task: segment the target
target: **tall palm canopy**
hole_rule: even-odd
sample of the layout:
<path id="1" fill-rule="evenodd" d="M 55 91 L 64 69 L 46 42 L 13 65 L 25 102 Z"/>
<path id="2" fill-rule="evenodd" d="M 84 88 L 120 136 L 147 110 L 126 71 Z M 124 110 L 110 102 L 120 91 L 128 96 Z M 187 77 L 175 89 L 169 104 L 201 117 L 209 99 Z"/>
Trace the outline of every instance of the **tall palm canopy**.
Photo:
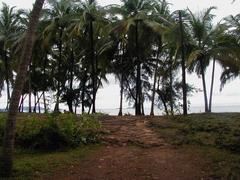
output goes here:
<path id="1" fill-rule="evenodd" d="M 134 108 L 136 115 L 144 115 L 147 102 L 151 103 L 151 115 L 154 115 L 154 106 L 164 110 L 166 114 L 173 114 L 183 107 L 180 112 L 187 114 L 188 103 L 187 97 L 195 90 L 194 86 L 187 84 L 186 69 L 202 78 L 205 112 L 211 111 L 214 85 L 215 67 L 212 72 L 212 81 L 209 93 L 206 81 L 206 71 L 210 63 L 214 66 L 217 61 L 224 68 L 221 78 L 223 88 L 227 81 L 239 76 L 239 15 L 227 17 L 217 25 L 213 24 L 215 6 L 196 13 L 188 9 L 171 12 L 171 4 L 164 0 L 122 0 L 120 5 L 113 4 L 106 6 L 100 6 L 95 0 L 49 0 L 42 12 L 36 33 L 36 39 L 31 56 L 31 62 L 28 68 L 27 78 L 21 93 L 21 101 L 19 105 L 19 112 L 28 108 L 28 112 L 47 112 L 51 110 L 58 112 L 63 111 L 60 105 L 65 104 L 71 113 L 78 113 L 80 107 L 82 113 L 96 113 L 98 108 L 96 104 L 99 89 L 103 87 L 103 82 L 108 82 L 107 75 L 114 75 L 119 83 L 120 90 L 119 115 L 123 115 L 123 105 L 124 99 Z M 1 9 L 0 24 L 0 93 L 5 88 L 8 94 L 7 98 L 6 109 L 9 108 L 12 88 L 16 80 L 17 68 L 22 51 L 25 34 L 30 15 L 29 11 L 3 4 Z M 29 106 L 24 108 L 26 100 Z"/>

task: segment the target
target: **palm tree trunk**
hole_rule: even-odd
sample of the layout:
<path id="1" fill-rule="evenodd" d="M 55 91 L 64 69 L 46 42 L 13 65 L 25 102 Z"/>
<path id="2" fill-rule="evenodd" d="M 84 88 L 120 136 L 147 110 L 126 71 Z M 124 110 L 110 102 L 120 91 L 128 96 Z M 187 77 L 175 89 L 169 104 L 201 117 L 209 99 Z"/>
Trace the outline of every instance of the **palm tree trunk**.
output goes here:
<path id="1" fill-rule="evenodd" d="M 61 27 L 60 30 L 59 42 L 58 49 L 59 47 L 59 52 L 58 67 L 58 76 L 60 76 L 61 72 L 62 55 L 62 46 L 63 42 L 62 44 L 63 29 Z M 57 81 L 57 91 L 56 98 L 56 102 L 54 110 L 54 112 L 58 112 L 60 111 L 59 109 L 59 105 L 60 93 L 61 83 L 60 79 L 57 79 L 58 83 Z"/>
<path id="2" fill-rule="evenodd" d="M 44 109 L 44 113 L 47 113 L 47 105 L 46 100 L 45 91 L 43 91 L 43 95 Z"/>
<path id="3" fill-rule="evenodd" d="M 154 104 L 156 91 L 156 87 L 157 75 L 157 70 L 158 62 L 156 62 L 156 64 L 154 76 L 153 90 L 151 102 L 151 107 L 150 116 L 154 116 Z"/>
<path id="4" fill-rule="evenodd" d="M 44 109 L 44 113 L 47 113 L 47 106 L 45 93 L 46 89 L 44 87 L 43 96 Z M 44 77 L 46 77 L 46 68 L 48 59 L 47 54 L 46 52 L 45 56 L 44 61 L 43 73 L 44 71 Z"/>
<path id="5" fill-rule="evenodd" d="M 84 74 L 85 72 L 84 77 L 82 81 L 82 91 L 81 96 L 82 110 L 82 114 L 86 113 L 85 112 L 85 92 L 87 77 L 87 73 L 85 70 Z"/>
<path id="6" fill-rule="evenodd" d="M 96 74 L 95 63 L 96 65 L 95 61 L 94 48 L 93 31 L 93 20 L 91 16 L 90 18 L 89 26 L 89 30 L 90 46 L 90 54 L 92 70 L 92 75 L 91 73 L 92 79 L 92 89 L 93 93 L 92 104 L 92 113 L 96 113 L 95 101 L 96 99 Z"/>
<path id="7" fill-rule="evenodd" d="M 7 101 L 6 110 L 10 109 L 9 108 L 10 98 L 11 98 L 10 94 L 10 90 L 9 75 L 9 67 L 7 54 L 7 50 L 6 49 L 4 53 L 5 59 L 4 64 L 5 62 L 6 77 L 7 92 Z"/>
<path id="8" fill-rule="evenodd" d="M 23 97 L 21 105 L 21 111 L 23 114 L 24 110 L 24 102 L 25 98 L 23 93 Z"/>
<path id="9" fill-rule="evenodd" d="M 170 80 L 170 101 L 171 115 L 175 114 L 174 113 L 174 109 L 173 94 L 173 82 L 172 67 L 172 55 L 170 58 L 170 65 L 169 74 L 170 78 L 169 76 Z"/>
<path id="10" fill-rule="evenodd" d="M 154 78 L 153 89 L 152 97 L 151 102 L 151 107 L 150 116 L 154 116 L 154 105 L 156 90 L 157 76 L 157 72 L 159 61 L 160 47 L 159 45 L 158 49 L 156 61 L 155 68 Z"/>
<path id="11" fill-rule="evenodd" d="M 120 87 L 121 85 L 120 90 L 120 104 L 118 116 L 122 116 L 123 114 L 122 110 L 123 106 L 123 87 L 124 89 L 123 81 L 124 83 L 123 77 L 123 73 L 122 71 L 121 77 L 121 81 L 120 85 L 121 83 Z"/>
<path id="12" fill-rule="evenodd" d="M 142 96 L 141 101 L 142 99 L 141 108 L 141 112 L 142 110 L 141 115 L 145 116 L 144 105 L 144 98 Z"/>
<path id="13" fill-rule="evenodd" d="M 136 53 L 136 58 L 137 68 L 136 85 L 136 98 L 135 107 L 136 105 L 135 114 L 138 115 L 142 115 L 141 110 L 141 64 L 139 56 L 139 50 L 138 33 L 138 26 L 139 22 L 140 21 L 136 20 L 135 34 L 136 38 L 135 36 L 136 50 L 135 49 Z"/>
<path id="14" fill-rule="evenodd" d="M 21 98 L 19 106 L 18 111 L 21 112 L 21 109 L 23 101 L 23 95 L 21 95 Z"/>
<path id="15" fill-rule="evenodd" d="M 29 78 L 28 85 L 29 101 L 29 113 L 32 113 L 32 106 L 31 101 L 32 103 L 31 98 L 32 91 L 31 88 L 31 64 L 29 67 L 29 73 L 28 71 L 29 75 L 28 74 Z"/>
<path id="16" fill-rule="evenodd" d="M 34 92 L 34 107 L 33 112 L 36 113 L 37 101 L 37 94 L 38 93 Z"/>
<path id="17" fill-rule="evenodd" d="M 37 91 L 38 104 L 37 102 L 38 106 L 38 111 L 40 115 L 41 112 L 41 106 L 40 101 L 42 94 L 39 98 L 39 95 Z"/>
<path id="18" fill-rule="evenodd" d="M 167 116 L 168 114 L 169 116 L 167 105 L 163 94 L 159 87 L 160 87 L 160 78 L 158 79 L 157 92 L 158 94 L 164 106 L 164 108 Z"/>
<path id="19" fill-rule="evenodd" d="M 181 52 L 182 50 L 181 54 L 182 58 L 181 64 L 182 68 L 182 82 L 183 98 L 183 114 L 186 115 L 188 114 L 187 109 L 187 93 L 186 76 L 186 71 L 185 56 L 185 52 L 184 37 L 184 33 L 182 19 L 182 15 L 180 10 L 179 12 L 179 18 L 180 28 L 181 44 Z"/>
<path id="20" fill-rule="evenodd" d="M 14 141 L 15 137 L 16 117 L 17 117 L 19 101 L 20 99 L 27 74 L 27 70 L 30 63 L 32 51 L 34 43 L 35 31 L 36 30 L 40 15 L 44 2 L 44 0 L 36 0 L 31 14 L 27 32 L 26 31 L 26 36 L 20 61 L 20 66 L 19 64 L 18 72 L 14 86 L 10 103 L 8 115 L 6 122 L 3 143 L 2 151 L 0 159 L 0 174 L 4 176 L 10 176 L 12 172 L 13 163 L 13 159 Z"/>
<path id="21" fill-rule="evenodd" d="M 123 98 L 124 82 L 124 74 L 123 61 L 125 54 L 124 44 L 122 41 L 121 46 L 122 44 L 122 48 L 120 48 L 120 50 L 122 49 L 122 56 L 119 51 L 119 56 L 121 56 L 121 73 L 120 78 L 121 76 L 120 85 L 120 104 L 118 116 L 122 116 L 123 114 L 122 110 L 123 106 Z"/>
<path id="22" fill-rule="evenodd" d="M 70 61 L 71 59 L 70 70 L 70 94 L 71 94 L 69 99 L 68 100 L 69 111 L 72 113 L 74 113 L 73 110 L 73 106 L 74 96 L 73 87 L 74 75 L 74 71 L 73 73 L 74 69 L 74 59 L 73 44 L 73 39 L 72 42 L 72 48 L 71 53 L 71 57 Z"/>
<path id="23" fill-rule="evenodd" d="M 212 76 L 211 83 L 210 97 L 209 102 L 209 112 L 212 112 L 212 103 L 213 91 L 214 85 L 215 71 L 216 60 L 214 57 L 213 62 Z"/>
<path id="24" fill-rule="evenodd" d="M 204 96 L 205 110 L 206 113 L 209 112 L 208 104 L 207 91 L 206 87 L 205 74 L 203 64 L 203 62 L 201 58 L 200 62 L 202 79 L 203 88 Z"/>

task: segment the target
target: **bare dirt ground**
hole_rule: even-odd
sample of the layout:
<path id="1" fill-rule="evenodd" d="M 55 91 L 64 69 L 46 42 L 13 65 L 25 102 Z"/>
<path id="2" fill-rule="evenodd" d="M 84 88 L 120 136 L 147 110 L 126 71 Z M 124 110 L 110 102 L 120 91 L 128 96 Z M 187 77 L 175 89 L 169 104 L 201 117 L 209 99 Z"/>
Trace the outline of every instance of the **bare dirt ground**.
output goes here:
<path id="1" fill-rule="evenodd" d="M 76 179 L 85 180 L 149 180 L 147 179 L 156 180 L 189 180 L 212 179 L 208 177 L 209 171 L 208 163 L 196 152 L 189 150 L 178 149 L 168 144 L 158 135 L 148 127 L 149 117 L 133 117 L 126 116 L 122 117 L 108 117 L 103 119 L 103 134 L 102 139 L 105 145 L 98 151 L 82 161 L 77 165 L 57 170 L 53 177 L 49 177 L 49 179 L 74 180 Z"/>

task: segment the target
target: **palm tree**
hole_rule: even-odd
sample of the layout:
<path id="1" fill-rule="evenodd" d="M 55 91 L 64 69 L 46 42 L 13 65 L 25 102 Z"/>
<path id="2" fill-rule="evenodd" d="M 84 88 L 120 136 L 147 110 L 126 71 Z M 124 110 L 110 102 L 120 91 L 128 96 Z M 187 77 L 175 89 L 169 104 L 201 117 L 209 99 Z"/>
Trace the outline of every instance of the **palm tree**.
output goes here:
<path id="1" fill-rule="evenodd" d="M 163 51 L 163 45 L 164 47 L 162 40 L 164 36 L 164 34 L 162 34 L 156 33 L 155 35 L 157 40 L 156 45 L 157 49 L 155 55 L 156 53 L 156 59 L 154 71 L 153 85 L 151 101 L 151 108 L 150 115 L 153 116 L 154 114 L 155 99 L 156 89 L 157 78 L 158 70 L 160 62 L 159 63 L 160 59 L 161 51 Z M 167 23 L 168 27 L 170 25 L 171 27 L 170 19 L 171 21 L 170 9 L 169 5 L 170 5 L 167 1 L 163 0 L 164 1 L 156 1 L 154 5 L 155 12 L 154 10 L 153 15 L 153 16 L 157 18 L 154 20 L 160 23 Z"/>
<path id="2" fill-rule="evenodd" d="M 96 97 L 99 85 L 100 85 L 99 77 L 101 73 L 100 65 L 101 61 L 101 52 L 104 52 L 106 49 L 106 45 L 110 46 L 111 42 L 106 41 L 109 37 L 107 26 L 109 22 L 105 15 L 106 15 L 104 8 L 98 6 L 96 2 L 92 0 L 91 0 L 78 4 L 80 5 L 74 14 L 72 22 L 70 26 L 71 33 L 74 38 L 80 39 L 83 47 L 83 51 L 85 55 L 82 62 L 83 69 L 86 69 L 85 73 L 90 72 L 92 89 L 92 96 L 91 101 L 92 101 L 91 105 L 92 113 L 96 113 Z M 85 95 L 85 84 L 87 83 L 86 79 L 88 79 L 86 73 L 83 77 L 82 87 L 83 85 L 82 100 Z M 84 110 L 84 105 L 82 105 L 82 110 Z M 99 43 L 102 47 L 98 47 Z M 84 101 L 81 102 L 84 103 Z"/>
<path id="3" fill-rule="evenodd" d="M 212 24 L 212 20 L 214 16 L 215 15 L 211 14 L 212 10 L 217 9 L 214 7 L 210 7 L 200 14 L 198 15 L 194 15 L 189 9 L 189 23 L 194 42 L 195 48 L 198 52 L 204 52 L 209 46 L 208 42 L 209 43 L 211 43 L 211 39 L 208 38 L 211 36 L 209 36 L 213 26 Z M 204 96 L 205 112 L 209 112 L 209 108 L 207 90 L 205 76 L 205 72 L 206 68 L 209 64 L 209 58 L 208 56 L 204 56 L 203 53 L 199 53 L 199 55 L 195 59 L 190 56 L 190 61 L 194 60 L 192 59 L 197 60 L 192 63 L 193 67 L 195 67 L 195 72 L 196 70 L 197 74 L 201 75 L 202 79 L 203 90 Z"/>
<path id="4" fill-rule="evenodd" d="M 220 54 L 222 55 L 217 57 L 218 61 L 222 66 L 223 67 L 223 71 L 221 77 L 221 89 L 224 87 L 227 82 L 239 77 L 240 71 L 240 14 L 239 14 L 235 16 L 229 16 L 224 19 L 224 25 L 226 25 L 227 26 L 226 33 L 218 39 L 219 46 L 224 47 L 222 53 Z"/>
<path id="5" fill-rule="evenodd" d="M 4 65 L 4 76 L 3 76 L 6 82 L 7 88 L 7 105 L 6 109 L 8 110 L 8 108 L 10 100 L 10 84 L 12 81 L 12 76 L 13 76 L 11 67 L 13 55 L 12 50 L 12 44 L 16 41 L 19 36 L 21 32 L 21 26 L 19 26 L 19 18 L 20 14 L 19 13 L 15 11 L 15 7 L 9 7 L 7 4 L 3 3 L 3 6 L 1 10 L 0 25 L 0 43 L 2 47 L 2 58 Z"/>
<path id="6" fill-rule="evenodd" d="M 113 34 L 117 34 L 120 39 L 127 41 L 127 48 L 131 49 L 128 55 L 131 59 L 132 62 L 135 66 L 136 75 L 135 76 L 135 84 L 136 82 L 135 90 L 136 88 L 135 95 L 135 115 L 142 115 L 142 108 L 143 104 L 142 97 L 142 66 L 145 58 L 143 52 L 139 50 L 145 50 L 150 48 L 146 43 L 140 43 L 144 38 L 141 36 L 144 34 L 144 30 L 149 30 L 150 28 L 152 32 L 162 32 L 163 28 L 161 24 L 156 22 L 149 14 L 152 14 L 153 10 L 154 1 L 144 0 L 122 0 L 123 4 L 122 6 L 112 6 L 109 11 L 114 14 L 121 15 L 122 19 L 117 23 L 113 29 Z"/>
<path id="7" fill-rule="evenodd" d="M 47 20 L 49 24 L 46 27 L 43 33 L 44 38 L 45 40 L 45 44 L 50 48 L 55 45 L 57 46 L 57 50 L 53 51 L 57 54 L 57 58 L 55 54 L 55 56 L 57 65 L 55 76 L 56 88 L 56 102 L 54 110 L 55 112 L 59 112 L 59 107 L 61 92 L 61 86 L 62 88 L 64 82 L 62 80 L 63 74 L 61 70 L 64 67 L 62 66 L 64 57 L 63 53 L 64 49 L 65 37 L 65 32 L 66 32 L 71 20 L 71 13 L 73 2 L 74 1 L 66 0 L 62 0 L 54 1 L 56 0 L 52 0 L 48 2 L 50 3 L 51 9 L 46 9 L 45 12 L 47 12 L 47 17 L 46 22 Z"/>
<path id="8" fill-rule="evenodd" d="M 10 103 L 9 109 L 8 116 L 6 121 L 5 130 L 3 141 L 3 146 L 1 156 L 0 167 L 1 171 L 0 171 L 3 176 L 10 176 L 12 172 L 13 156 L 14 145 L 15 133 L 16 120 L 20 98 L 22 93 L 23 86 L 25 82 L 28 67 L 30 63 L 32 53 L 32 49 L 34 44 L 35 29 L 36 30 L 40 15 L 44 2 L 44 0 L 36 0 L 33 8 L 28 26 L 28 29 L 25 36 L 25 41 L 22 55 L 20 61 L 18 72 L 14 86 Z"/>
<path id="9" fill-rule="evenodd" d="M 185 45 L 184 40 L 185 42 L 184 34 L 184 30 L 182 18 L 182 13 L 183 12 L 179 11 L 179 24 L 180 28 L 181 44 L 181 57 L 182 61 L 181 59 L 182 73 L 182 83 L 183 99 L 183 114 L 186 115 L 187 115 L 187 92 L 186 75 L 186 69 L 185 52 Z"/>
<path id="10" fill-rule="evenodd" d="M 224 57 L 231 57 L 228 55 L 232 54 L 233 50 L 237 47 L 232 43 L 234 42 L 230 42 L 231 38 L 226 37 L 226 32 L 228 31 L 225 25 L 221 24 L 217 24 L 214 28 L 210 23 L 207 27 L 204 26 L 205 28 L 202 39 L 201 43 L 197 43 L 202 45 L 200 46 L 198 45 L 194 47 L 189 57 L 189 63 L 193 63 L 190 66 L 190 70 L 195 67 L 195 70 L 204 77 L 204 72 L 207 66 L 210 62 L 211 59 L 213 63 L 213 65 L 211 83 L 209 98 L 209 103 L 207 100 L 207 95 L 206 84 L 202 87 L 204 87 L 205 111 L 207 112 L 211 112 L 212 110 L 213 86 L 214 88 L 215 67 L 216 61 L 221 62 Z M 210 8 L 207 14 L 209 14 L 211 10 L 212 8 Z M 203 78 L 203 85 L 205 81 L 205 78 Z M 210 17 L 209 21 L 212 18 Z M 202 28 L 204 27 L 199 27 Z"/>

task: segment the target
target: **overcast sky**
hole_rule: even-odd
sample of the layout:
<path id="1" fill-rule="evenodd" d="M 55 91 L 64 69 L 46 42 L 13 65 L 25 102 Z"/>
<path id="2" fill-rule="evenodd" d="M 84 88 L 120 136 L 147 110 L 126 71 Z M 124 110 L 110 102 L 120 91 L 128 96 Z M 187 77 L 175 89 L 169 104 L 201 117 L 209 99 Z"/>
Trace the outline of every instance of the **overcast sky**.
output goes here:
<path id="1" fill-rule="evenodd" d="M 240 13 L 240 1 L 237 0 L 235 3 L 232 3 L 232 0 L 198 0 L 200 1 L 194 0 L 169 0 L 170 3 L 172 3 L 171 9 L 173 10 L 189 8 L 194 12 L 200 11 L 211 6 L 215 6 L 218 8 L 214 12 L 216 15 L 214 22 L 219 22 L 222 18 L 231 14 L 234 15 Z M 221 69 L 218 65 L 215 81 L 215 86 L 213 102 L 214 105 L 240 105 L 240 80 L 239 78 L 232 82 L 226 85 L 226 86 L 222 92 L 219 91 L 220 83 L 219 78 L 221 73 Z M 118 108 L 119 104 L 119 86 L 117 83 L 113 83 L 115 78 L 110 77 L 112 83 L 105 85 L 104 89 L 101 89 L 98 94 L 97 102 L 97 106 L 103 108 Z M 12 6 L 16 6 L 19 8 L 31 8 L 34 0 L 4 0 L 2 1 Z M 202 93 L 198 93 L 190 98 L 192 105 L 203 105 L 203 98 Z M 194 75 L 192 75 L 187 77 L 189 83 L 194 85 L 199 88 L 202 88 L 201 79 L 199 79 Z M 120 0 L 98 0 L 98 3 L 102 5 L 114 4 L 120 3 Z M 207 75 L 206 79 L 208 80 L 208 90 L 210 83 L 209 81 L 211 76 L 210 75 L 211 66 L 210 65 Z M 127 107 L 127 104 L 124 105 Z"/>

